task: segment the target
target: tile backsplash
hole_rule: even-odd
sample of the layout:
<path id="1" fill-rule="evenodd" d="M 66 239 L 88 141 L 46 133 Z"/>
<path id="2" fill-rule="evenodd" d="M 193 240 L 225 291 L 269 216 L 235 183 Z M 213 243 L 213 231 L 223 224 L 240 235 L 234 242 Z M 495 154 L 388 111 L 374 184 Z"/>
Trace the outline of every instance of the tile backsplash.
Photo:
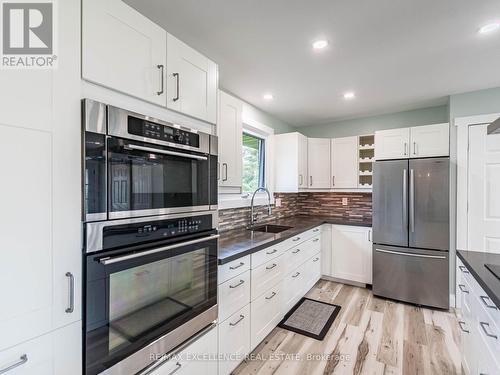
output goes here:
<path id="1" fill-rule="evenodd" d="M 303 192 L 299 193 L 275 193 L 274 197 L 281 199 L 281 207 L 273 207 L 271 217 L 267 215 L 267 206 L 257 206 L 255 209 L 258 215 L 258 222 L 263 223 L 291 216 L 302 215 L 330 216 L 335 218 L 358 222 L 371 222 L 372 218 L 372 193 L 348 193 L 326 192 Z M 250 225 L 250 207 L 219 210 L 219 230 L 224 231 L 246 227 Z M 346 205 L 343 205 L 343 199 L 346 199 Z"/>

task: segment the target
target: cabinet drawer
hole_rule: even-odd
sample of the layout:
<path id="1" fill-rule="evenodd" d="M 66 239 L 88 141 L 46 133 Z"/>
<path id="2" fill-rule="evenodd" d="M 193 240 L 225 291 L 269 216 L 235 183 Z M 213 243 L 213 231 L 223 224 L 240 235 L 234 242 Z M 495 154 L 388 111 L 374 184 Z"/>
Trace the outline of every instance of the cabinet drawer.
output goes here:
<path id="1" fill-rule="evenodd" d="M 279 257 L 271 260 L 255 269 L 251 270 L 251 277 L 252 281 L 251 286 L 251 299 L 253 300 L 261 295 L 282 280 L 284 272 L 284 255 Z"/>
<path id="2" fill-rule="evenodd" d="M 500 370 L 500 330 L 496 324 L 491 318 L 479 301 L 476 301 L 476 305 L 472 307 L 475 308 L 474 313 L 477 317 L 477 330 L 479 331 L 479 335 L 481 347 L 488 351 L 495 358 L 496 366 Z"/>
<path id="3" fill-rule="evenodd" d="M 217 375 L 217 371 L 218 367 L 215 358 L 217 354 L 217 330 L 215 327 L 207 332 L 167 361 L 159 366 L 154 370 L 148 373 L 148 375 L 170 375 L 174 373 L 177 375 L 188 375 L 192 374 L 207 375 Z"/>
<path id="4" fill-rule="evenodd" d="M 302 290 L 302 294 L 305 295 L 315 284 L 321 277 L 321 254 L 322 253 L 318 252 L 306 261 L 304 265 L 306 274 L 305 276 L 304 285 Z"/>
<path id="5" fill-rule="evenodd" d="M 270 333 L 283 317 L 282 310 L 282 293 L 283 283 L 281 282 L 269 290 L 258 298 L 251 302 L 251 348 L 252 350 Z"/>
<path id="6" fill-rule="evenodd" d="M 250 254 L 241 258 L 235 260 L 223 265 L 218 266 L 218 284 L 221 284 L 230 279 L 250 269 Z"/>
<path id="7" fill-rule="evenodd" d="M 296 268 L 306 261 L 310 257 L 320 251 L 321 247 L 320 240 L 320 236 L 317 236 L 305 241 L 294 247 L 290 249 L 285 253 L 287 258 L 286 261 L 286 273 L 292 272 Z"/>
<path id="8" fill-rule="evenodd" d="M 251 254 L 251 269 L 255 269 L 267 262 L 282 255 L 287 248 L 285 246 L 285 241 L 277 244 L 253 254 Z"/>
<path id="9" fill-rule="evenodd" d="M 296 268 L 286 275 L 283 284 L 283 315 L 285 315 L 300 299 L 304 294 L 304 286 L 307 279 L 307 272 L 306 265 L 305 263 L 300 266 Z"/>
<path id="10" fill-rule="evenodd" d="M 218 325 L 219 341 L 219 375 L 226 375 L 231 373 L 238 365 L 250 352 L 250 303 Z"/>
<path id="11" fill-rule="evenodd" d="M 52 339 L 50 334 L 48 334 L 0 352 L 0 372 L 9 368 L 12 368 L 5 374 L 42 375 L 50 375 L 54 373 Z"/>
<path id="12" fill-rule="evenodd" d="M 218 286 L 219 321 L 223 321 L 240 309 L 250 302 L 250 271 L 247 271 L 242 274 L 233 278 Z"/>

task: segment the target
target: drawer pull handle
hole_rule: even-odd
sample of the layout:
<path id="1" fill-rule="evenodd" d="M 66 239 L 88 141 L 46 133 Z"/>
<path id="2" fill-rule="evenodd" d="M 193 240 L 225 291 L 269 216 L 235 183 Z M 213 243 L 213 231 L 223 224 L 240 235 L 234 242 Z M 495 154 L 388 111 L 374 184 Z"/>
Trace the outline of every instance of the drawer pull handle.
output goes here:
<path id="1" fill-rule="evenodd" d="M 230 285 L 229 288 L 233 289 L 238 287 L 242 285 L 242 283 L 243 285 L 245 281 L 244 280 L 240 280 L 238 284 L 234 285 Z"/>
<path id="2" fill-rule="evenodd" d="M 491 338 L 498 339 L 497 335 L 496 335 L 489 333 L 485 327 L 487 326 L 488 327 L 490 326 L 489 323 L 484 322 L 480 322 L 480 325 L 484 332 L 486 336 L 490 337 Z"/>
<path id="3" fill-rule="evenodd" d="M 0 369 L 0 374 L 3 374 L 20 366 L 28 362 L 28 359 L 27 354 L 22 354 L 24 355 L 21 355 L 18 361 L 7 367 Z"/>
<path id="4" fill-rule="evenodd" d="M 470 273 L 466 268 L 466 267 L 462 265 L 458 267 L 460 268 L 459 269 L 464 273 L 468 274 Z"/>
<path id="5" fill-rule="evenodd" d="M 489 308 L 495 309 L 496 311 L 497 307 L 494 305 L 492 305 L 487 302 L 492 300 L 489 297 L 485 296 L 480 296 L 480 298 L 485 306 Z"/>
<path id="6" fill-rule="evenodd" d="M 312 231 L 314 232 L 318 232 L 319 230 L 319 228 L 317 228 Z"/>
<path id="7" fill-rule="evenodd" d="M 267 266 L 266 269 L 269 270 L 270 270 L 276 267 L 277 265 L 278 264 L 274 263 L 270 266 Z"/>
<path id="8" fill-rule="evenodd" d="M 302 250 L 298 249 L 295 249 L 297 250 L 291 252 L 294 254 L 296 254 L 300 252 Z"/>
<path id="9" fill-rule="evenodd" d="M 294 238 L 292 241 L 295 242 L 299 241 L 301 238 L 299 237 Z"/>
<path id="10" fill-rule="evenodd" d="M 277 293 L 276 292 L 272 292 L 271 296 L 267 297 L 264 298 L 267 300 L 269 300 L 275 297 Z"/>
<path id="11" fill-rule="evenodd" d="M 296 274 L 291 276 L 293 277 L 294 278 L 295 278 L 299 276 L 300 274 L 300 272 L 296 272 Z"/>
<path id="12" fill-rule="evenodd" d="M 271 255 L 277 252 L 277 249 L 273 249 L 272 251 L 267 251 L 266 253 L 267 255 Z"/>
<path id="13" fill-rule="evenodd" d="M 464 293 L 469 294 L 469 292 L 465 287 L 465 285 L 461 284 L 458 285 L 460 290 Z"/>
<path id="14" fill-rule="evenodd" d="M 320 258 L 318 257 L 314 259 L 313 258 L 313 262 L 315 262 L 319 261 Z"/>
<path id="15" fill-rule="evenodd" d="M 243 266 L 244 266 L 245 263 L 244 262 L 240 262 L 239 265 L 235 266 L 233 266 L 229 267 L 230 270 L 234 270 L 239 268 Z"/>
<path id="16" fill-rule="evenodd" d="M 319 240 L 319 238 L 317 238 L 312 241 L 314 242 L 318 242 Z"/>
<path id="17" fill-rule="evenodd" d="M 234 327 L 235 326 L 239 324 L 245 317 L 244 315 L 240 315 L 240 318 L 235 322 L 234 323 L 230 322 L 229 325 Z"/>
<path id="18" fill-rule="evenodd" d="M 459 326 L 462 332 L 466 333 L 470 333 L 470 331 L 465 329 L 464 326 L 465 326 L 465 322 L 461 321 L 458 321 Z"/>
<path id="19" fill-rule="evenodd" d="M 167 375 L 171 375 L 175 373 L 181 369 L 182 365 L 181 363 L 177 362 L 176 364 L 176 368 Z"/>

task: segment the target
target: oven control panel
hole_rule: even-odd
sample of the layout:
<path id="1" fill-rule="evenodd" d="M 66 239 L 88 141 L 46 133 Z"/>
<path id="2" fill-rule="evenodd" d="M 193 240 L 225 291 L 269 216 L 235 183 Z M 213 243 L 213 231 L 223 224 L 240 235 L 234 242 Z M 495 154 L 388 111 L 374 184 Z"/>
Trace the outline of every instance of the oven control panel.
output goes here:
<path id="1" fill-rule="evenodd" d="M 175 219 L 156 220 L 147 222 L 115 225 L 103 228 L 103 242 L 104 248 L 108 248 L 127 245 L 173 238 L 213 230 L 214 225 L 212 213 L 204 215 L 200 215 Z"/>
<path id="2" fill-rule="evenodd" d="M 129 116 L 128 121 L 128 129 L 129 133 L 147 138 L 150 138 L 178 144 L 193 147 L 199 147 L 199 135 L 195 133 L 182 130 L 176 127 L 160 124 Z"/>

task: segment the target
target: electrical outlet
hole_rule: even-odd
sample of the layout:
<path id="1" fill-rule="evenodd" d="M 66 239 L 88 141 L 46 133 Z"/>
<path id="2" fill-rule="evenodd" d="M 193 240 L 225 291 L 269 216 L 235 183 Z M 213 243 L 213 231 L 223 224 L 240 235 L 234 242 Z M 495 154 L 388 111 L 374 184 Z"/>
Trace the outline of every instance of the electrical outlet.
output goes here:
<path id="1" fill-rule="evenodd" d="M 347 206 L 348 204 L 348 198 L 344 197 L 343 199 L 342 197 L 342 204 L 343 206 Z"/>
<path id="2" fill-rule="evenodd" d="M 281 198 L 276 198 L 275 201 L 275 207 L 281 207 L 282 203 L 282 202 Z"/>

